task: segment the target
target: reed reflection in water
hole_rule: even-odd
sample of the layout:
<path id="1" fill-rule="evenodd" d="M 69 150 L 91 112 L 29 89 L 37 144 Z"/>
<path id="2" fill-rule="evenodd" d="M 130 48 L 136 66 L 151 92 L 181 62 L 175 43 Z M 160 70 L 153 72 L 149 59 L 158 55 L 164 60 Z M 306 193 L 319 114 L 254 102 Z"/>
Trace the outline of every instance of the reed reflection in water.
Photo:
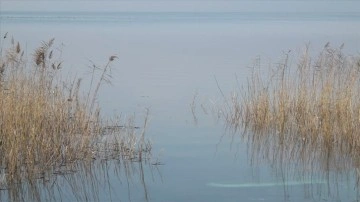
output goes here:
<path id="1" fill-rule="evenodd" d="M 6 175 L 3 168 L 1 175 L 1 180 L 0 201 L 105 201 L 117 201 L 121 199 L 125 201 L 131 201 L 133 197 L 145 201 L 149 201 L 149 195 L 146 182 L 147 176 L 145 175 L 150 173 L 153 180 L 155 181 L 159 175 L 158 164 L 151 162 L 148 152 L 140 161 L 140 156 L 134 157 L 119 156 L 119 153 L 115 153 L 113 149 L 102 150 L 102 154 L 98 153 L 91 162 L 81 161 L 77 161 L 73 163 L 65 164 L 45 173 L 40 173 L 34 178 L 23 179 L 19 182 L 6 183 Z M 131 189 L 135 189 L 134 193 Z"/>

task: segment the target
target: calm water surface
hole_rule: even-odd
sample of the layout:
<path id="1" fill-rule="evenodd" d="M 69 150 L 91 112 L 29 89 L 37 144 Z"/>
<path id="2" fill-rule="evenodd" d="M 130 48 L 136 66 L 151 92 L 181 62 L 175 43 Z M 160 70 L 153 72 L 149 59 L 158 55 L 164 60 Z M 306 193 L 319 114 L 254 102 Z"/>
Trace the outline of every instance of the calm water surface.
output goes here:
<path id="1" fill-rule="evenodd" d="M 150 2 L 136 1 L 107 2 L 93 1 L 60 2 L 52 1 L 0 1 L 0 33 L 2 37 L 7 32 L 24 45 L 30 58 L 33 49 L 43 41 L 54 37 L 61 48 L 65 71 L 73 72 L 69 76 L 86 77 L 90 60 L 99 65 L 106 64 L 109 56 L 116 55 L 120 58 L 113 63 L 113 86 L 102 87 L 99 102 L 105 116 L 135 113 L 140 126 L 146 108 L 150 110 L 150 123 L 146 133 L 153 143 L 155 157 L 165 164 L 155 168 L 151 166 L 144 166 L 144 182 L 139 174 L 139 165 L 134 166 L 131 183 L 126 183 L 126 175 L 121 174 L 119 178 L 113 176 L 113 165 L 109 165 L 109 188 L 103 189 L 101 184 L 97 189 L 99 200 L 146 201 L 146 197 L 151 201 L 331 201 L 358 201 L 358 195 L 354 176 L 355 170 L 350 168 L 341 172 L 333 170 L 325 174 L 319 170 L 298 171 L 294 165 L 277 166 L 269 162 L 264 162 L 249 150 L 249 145 L 241 142 L 239 138 L 223 137 L 225 131 L 221 120 L 217 120 L 212 110 L 224 102 L 217 86 L 216 79 L 226 96 L 244 82 L 250 73 L 249 68 L 258 57 L 264 65 L 275 64 L 290 50 L 295 57 L 308 42 L 313 53 L 322 49 L 329 40 L 332 46 L 337 47 L 344 43 L 344 52 L 358 55 L 360 48 L 360 3 L 356 1 L 230 1 L 226 2 L 214 1 L 156 1 Z M 80 200 L 71 194 L 71 188 L 64 182 L 57 186 L 64 190 L 55 193 L 55 200 Z M 190 106 L 195 97 L 196 125 Z"/>

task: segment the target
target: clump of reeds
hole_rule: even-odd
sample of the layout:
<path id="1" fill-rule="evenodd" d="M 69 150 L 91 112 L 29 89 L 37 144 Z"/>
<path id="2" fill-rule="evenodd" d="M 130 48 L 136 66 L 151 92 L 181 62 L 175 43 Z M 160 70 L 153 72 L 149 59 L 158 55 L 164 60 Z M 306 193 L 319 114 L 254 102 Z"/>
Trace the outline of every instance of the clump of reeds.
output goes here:
<path id="1" fill-rule="evenodd" d="M 231 108 L 226 110 L 225 118 L 230 128 L 237 130 L 244 129 L 247 138 L 254 139 L 270 135 L 275 146 L 285 144 L 306 145 L 324 151 L 324 148 L 355 156 L 360 152 L 360 56 L 345 55 L 340 48 L 332 48 L 327 44 L 317 57 L 311 57 L 307 46 L 295 65 L 290 63 L 290 53 L 285 54 L 284 60 L 272 71 L 266 71 L 258 66 L 254 67 L 244 92 L 235 93 L 228 105 Z"/>
<path id="2" fill-rule="evenodd" d="M 360 160 L 359 156 L 360 150 L 360 55 L 343 54 L 343 45 L 338 48 L 333 48 L 327 43 L 318 55 L 311 54 L 307 45 L 296 61 L 289 51 L 275 68 L 264 69 L 259 60 L 255 64 L 245 86 L 239 91 L 234 92 L 230 98 L 224 100 L 226 105 L 221 111 L 224 116 L 227 129 L 234 135 L 241 133 L 241 138 L 247 145 L 251 163 L 255 164 L 264 163 L 269 164 L 282 179 L 297 179 L 326 180 L 328 193 L 335 190 L 335 194 L 339 194 L 338 187 L 340 179 L 347 178 L 348 182 L 358 188 L 360 187 Z"/>
<path id="3" fill-rule="evenodd" d="M 1 46 L 0 63 L 0 152 L 2 156 L 0 160 L 0 165 L 3 189 L 9 188 L 12 184 L 21 183 L 23 179 L 41 178 L 48 174 L 52 174 L 60 167 L 68 165 L 79 160 L 90 161 L 98 157 L 109 158 L 103 154 L 99 155 L 98 152 L 115 153 L 109 149 L 117 148 L 117 154 L 124 156 L 138 157 L 141 161 L 141 155 L 144 151 L 149 152 L 151 147 L 144 139 L 144 133 L 139 139 L 134 131 L 128 133 L 121 131 L 115 135 L 117 141 L 106 142 L 106 146 L 102 140 L 104 135 L 114 134 L 115 130 L 103 130 L 105 121 L 100 119 L 100 110 L 96 102 L 97 95 L 100 87 L 104 81 L 109 81 L 108 73 L 111 63 L 117 56 L 111 56 L 105 66 L 101 68 L 94 65 L 94 71 L 89 92 L 86 97 L 80 94 L 81 79 L 75 79 L 70 82 L 63 79 L 59 71 L 62 67 L 62 61 L 56 56 L 56 50 L 53 46 L 54 39 L 44 42 L 35 51 L 31 59 L 27 57 L 20 44 L 12 39 L 9 48 L 5 49 Z M 101 72 L 98 78 L 95 72 L 98 68 Z"/>

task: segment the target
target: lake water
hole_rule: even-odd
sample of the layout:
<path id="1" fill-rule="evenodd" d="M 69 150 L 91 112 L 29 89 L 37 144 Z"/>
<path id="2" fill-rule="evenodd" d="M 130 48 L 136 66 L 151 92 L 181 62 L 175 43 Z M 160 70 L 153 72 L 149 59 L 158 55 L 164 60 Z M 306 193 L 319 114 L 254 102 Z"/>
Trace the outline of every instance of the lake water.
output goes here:
<path id="1" fill-rule="evenodd" d="M 129 175 L 122 173 L 118 176 L 112 163 L 108 164 L 108 181 L 101 180 L 93 187 L 78 188 L 79 192 L 96 193 L 100 201 L 177 201 L 359 201 L 354 168 L 332 169 L 325 173 L 320 169 L 296 170 L 297 166 L 283 162 L 281 166 L 265 161 L 236 136 L 232 138 L 226 134 L 222 120 L 218 120 L 212 110 L 224 102 L 216 82 L 227 96 L 247 79 L 249 68 L 258 57 L 265 66 L 276 64 L 290 49 L 295 59 L 306 44 L 310 44 L 310 51 L 315 54 L 328 42 L 334 47 L 344 46 L 344 53 L 356 55 L 360 49 L 360 1 L 207 1 L 21 1 L 0 1 L 0 35 L 7 33 L 23 44 L 28 54 L 44 40 L 55 38 L 56 45 L 62 49 L 64 71 L 71 72 L 70 76 L 86 77 L 90 60 L 99 65 L 104 65 L 112 54 L 120 57 L 112 65 L 113 86 L 103 86 L 98 101 L 105 116 L 136 114 L 136 121 L 140 126 L 146 109 L 150 111 L 149 124 L 145 134 L 153 143 L 153 156 L 165 165 L 155 166 L 145 166 L 133 165 L 130 183 L 126 183 Z M 68 184 L 68 179 L 58 180 L 53 200 L 85 200 L 72 195 L 74 188 Z M 84 179 L 80 174 L 75 174 L 74 181 Z M 193 115 L 191 108 L 194 99 L 195 103 Z"/>

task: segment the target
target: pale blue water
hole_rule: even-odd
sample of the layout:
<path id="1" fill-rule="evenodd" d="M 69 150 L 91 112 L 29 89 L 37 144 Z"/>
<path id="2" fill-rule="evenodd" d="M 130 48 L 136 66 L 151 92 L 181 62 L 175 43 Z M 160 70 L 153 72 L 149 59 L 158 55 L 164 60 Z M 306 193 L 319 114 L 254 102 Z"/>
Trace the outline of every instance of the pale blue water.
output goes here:
<path id="1" fill-rule="evenodd" d="M 251 156 L 246 144 L 242 143 L 236 137 L 233 145 L 229 136 L 221 138 L 225 132 L 223 124 L 214 117 L 210 109 L 218 104 L 223 104 L 223 98 L 216 85 L 215 76 L 226 96 L 237 87 L 236 74 L 239 83 L 244 83 L 254 60 L 260 56 L 263 65 L 276 64 L 286 51 L 291 50 L 294 57 L 301 52 L 305 44 L 310 43 L 310 51 L 315 54 L 330 40 L 332 46 L 337 47 L 344 43 L 344 52 L 354 54 L 360 53 L 360 3 L 356 1 L 208 1 L 154 1 L 150 3 L 143 1 L 124 1 L 118 2 L 80 1 L 70 2 L 0 1 L 0 33 L 2 37 L 7 32 L 22 43 L 30 56 L 32 50 L 43 41 L 55 37 L 57 45 L 63 49 L 64 72 L 76 72 L 77 76 L 86 77 L 90 60 L 100 65 L 105 64 L 110 55 L 116 55 L 120 58 L 113 63 L 113 85 L 102 87 L 99 102 L 105 115 L 124 114 L 136 114 L 136 119 L 140 126 L 145 108 L 150 109 L 150 122 L 146 134 L 153 142 L 154 154 L 163 164 L 158 169 L 145 166 L 145 178 L 150 201 L 331 201 L 358 201 L 352 169 L 339 173 L 333 170 L 330 174 L 330 184 L 278 186 L 261 186 L 230 188 L 209 186 L 209 183 L 242 184 L 271 183 L 280 184 L 284 181 L 295 181 L 298 174 L 296 170 L 280 171 L 265 162 L 255 166 L 250 164 Z M 129 187 L 126 181 L 126 176 L 122 174 L 121 179 L 110 176 L 109 189 L 101 183 L 98 187 L 100 201 L 108 200 L 119 201 L 145 201 L 144 190 L 140 182 L 140 177 L 135 174 Z M 59 187 L 64 189 L 56 194 L 58 200 L 76 200 L 71 194 L 72 188 L 60 179 Z M 194 124 L 190 106 L 196 92 L 196 112 L 198 124 Z M 323 174 L 318 171 L 310 175 L 316 180 L 323 180 Z M 110 173 L 114 173 L 110 166 Z"/>

